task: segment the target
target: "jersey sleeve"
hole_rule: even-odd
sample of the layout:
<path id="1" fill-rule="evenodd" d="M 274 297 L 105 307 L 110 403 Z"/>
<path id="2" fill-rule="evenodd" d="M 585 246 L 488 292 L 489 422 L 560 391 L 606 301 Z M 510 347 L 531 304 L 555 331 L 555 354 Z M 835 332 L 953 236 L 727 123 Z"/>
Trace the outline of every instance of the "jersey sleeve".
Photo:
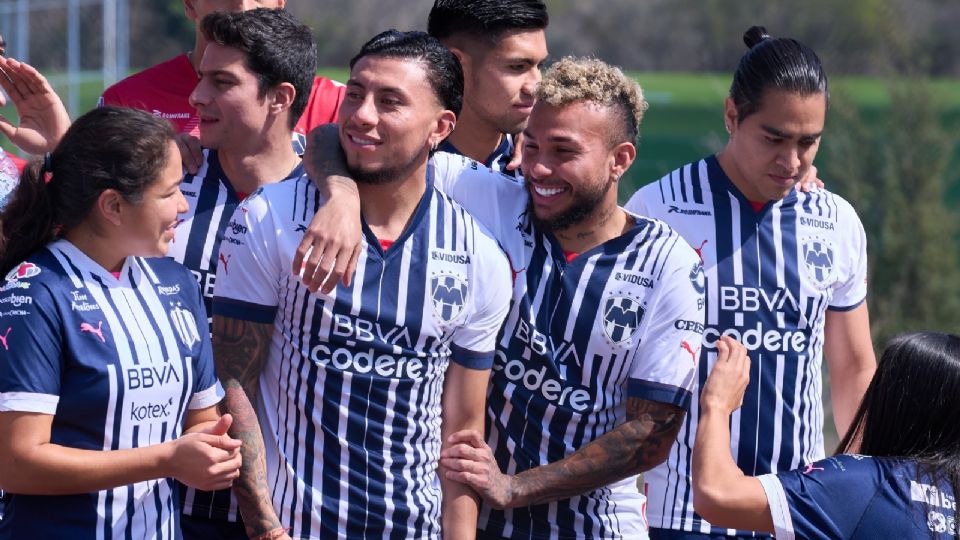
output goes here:
<path id="1" fill-rule="evenodd" d="M 225 394 L 215 373 L 211 339 L 209 332 L 200 331 L 200 354 L 194 360 L 194 384 L 193 393 L 187 408 L 193 410 L 206 408 L 218 404 Z M 195 286 L 195 311 L 198 315 L 197 321 L 208 321 L 202 294 L 198 284 L 190 277 Z"/>
<path id="2" fill-rule="evenodd" d="M 0 367 L 0 411 L 31 412 L 54 415 L 59 401 L 61 375 L 63 370 L 62 339 L 62 322 L 56 307 L 54 296 L 41 282 L 22 282 L 31 288 L 12 288 L 0 293 Z"/>
<path id="3" fill-rule="evenodd" d="M 872 459 L 859 456 L 842 455 L 816 462 L 804 468 L 776 474 L 758 476 L 766 494 L 774 524 L 776 539 L 781 540 L 799 538 L 849 538 L 856 531 L 871 500 L 880 487 L 883 478 L 880 469 Z"/>
<path id="4" fill-rule="evenodd" d="M 673 405 L 688 410 L 692 397 L 692 388 L 700 351 L 704 320 L 704 303 L 702 289 L 700 284 L 703 272 L 701 264 L 692 249 L 675 233 L 671 238 L 673 246 L 669 264 L 664 267 L 660 283 L 661 291 L 655 304 L 647 310 L 646 316 L 651 318 L 643 338 L 635 349 L 628 382 L 628 396 Z"/>
<path id="5" fill-rule="evenodd" d="M 218 266 L 213 305 L 213 314 L 264 324 L 273 323 L 277 311 L 279 283 L 283 272 L 278 251 L 277 230 L 270 207 L 261 189 L 238 205 L 225 231 L 220 250 L 220 262 Z"/>
<path id="6" fill-rule="evenodd" d="M 437 152 L 431 161 L 434 171 L 434 180 L 436 187 L 459 203 L 498 239 L 504 238 L 507 232 L 502 227 L 513 227 L 517 220 L 518 214 L 526 208 L 527 194 L 522 181 L 491 170 L 482 164 L 464 156 L 443 152 Z"/>
<path id="7" fill-rule="evenodd" d="M 489 369 L 493 364 L 496 338 L 508 312 L 512 295 L 512 282 L 509 264 L 503 252 L 491 237 L 478 235 L 478 252 L 476 257 L 480 263 L 476 273 L 476 284 L 472 287 L 475 309 L 466 322 L 454 334 L 451 347 L 452 360 L 465 367 L 475 369 Z"/>
<path id="8" fill-rule="evenodd" d="M 646 197 L 649 192 L 647 189 L 642 188 L 633 194 L 624 207 L 629 212 L 642 216 L 650 216 L 648 207 Z"/>
<path id="9" fill-rule="evenodd" d="M 839 252 L 844 254 L 845 258 L 839 265 L 839 279 L 835 285 L 829 309 L 836 311 L 849 311 L 859 306 L 866 299 L 867 289 L 867 276 L 868 268 L 866 246 L 867 242 L 863 225 L 853 209 L 846 202 L 841 200 L 841 208 L 845 210 L 848 217 L 849 225 L 844 225 L 844 229 L 848 231 L 845 244 Z"/>

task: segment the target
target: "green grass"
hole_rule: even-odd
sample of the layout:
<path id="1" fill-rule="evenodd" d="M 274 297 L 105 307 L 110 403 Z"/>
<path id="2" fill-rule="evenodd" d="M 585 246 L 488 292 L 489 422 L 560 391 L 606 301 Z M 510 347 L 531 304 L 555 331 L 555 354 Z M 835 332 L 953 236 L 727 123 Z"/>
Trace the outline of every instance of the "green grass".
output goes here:
<path id="1" fill-rule="evenodd" d="M 730 74 L 648 73 L 631 73 L 643 87 L 650 105 L 642 124 L 638 159 L 623 180 L 620 190 L 621 199 L 625 200 L 639 187 L 662 176 L 677 167 L 720 149 L 726 140 L 722 120 L 723 100 L 729 90 Z M 890 104 L 885 81 L 876 78 L 854 77 L 835 77 L 832 82 L 832 94 L 847 96 L 859 107 L 878 117 Z M 946 121 L 949 125 L 960 126 L 960 79 L 931 80 L 930 86 L 936 104 L 944 108 Z M 84 111 L 94 106 L 102 88 L 95 82 L 81 84 L 78 102 L 79 111 Z M 339 68 L 325 68 L 318 70 L 321 75 L 340 81 L 346 80 L 349 71 Z M 955 179 L 949 189 L 949 199 L 960 203 L 960 180 Z M 15 116 L 10 105 L 0 110 L 7 117 Z M 57 89 L 66 100 L 65 88 Z M 960 164 L 960 147 L 955 160 Z M 9 141 L 3 141 L 4 148 L 10 148 Z"/>

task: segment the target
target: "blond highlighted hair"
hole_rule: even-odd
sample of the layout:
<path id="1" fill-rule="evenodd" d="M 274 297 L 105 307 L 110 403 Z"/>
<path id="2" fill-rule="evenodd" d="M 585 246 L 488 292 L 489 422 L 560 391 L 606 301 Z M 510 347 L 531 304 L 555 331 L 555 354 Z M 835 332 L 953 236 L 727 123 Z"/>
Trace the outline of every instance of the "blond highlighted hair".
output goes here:
<path id="1" fill-rule="evenodd" d="M 552 106 L 558 107 L 581 102 L 588 102 L 616 109 L 623 120 L 622 136 L 627 142 L 635 143 L 639 135 L 639 126 L 648 105 L 644 98 L 643 91 L 638 83 L 624 74 L 621 69 L 594 58 L 576 57 L 568 56 L 555 63 L 546 73 L 537 90 L 537 100 L 542 101 Z"/>

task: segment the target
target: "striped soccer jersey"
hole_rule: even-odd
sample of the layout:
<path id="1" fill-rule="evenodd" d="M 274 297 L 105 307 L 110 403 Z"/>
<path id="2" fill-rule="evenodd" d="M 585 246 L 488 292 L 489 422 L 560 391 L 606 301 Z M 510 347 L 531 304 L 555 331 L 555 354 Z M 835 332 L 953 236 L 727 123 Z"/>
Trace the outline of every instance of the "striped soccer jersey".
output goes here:
<path id="1" fill-rule="evenodd" d="M 10 272 L 0 294 L 0 411 L 30 412 L 53 415 L 51 443 L 87 450 L 117 450 L 157 444 L 179 437 L 186 411 L 214 406 L 224 395 L 214 374 L 210 340 L 203 324 L 204 311 L 197 285 L 185 268 L 168 259 L 127 258 L 118 280 L 66 240 L 59 239 Z M 0 528 L 0 538 L 180 538 L 178 510 L 173 479 L 157 479 L 86 494 L 65 496 L 9 495 Z"/>
<path id="2" fill-rule="evenodd" d="M 440 449 L 441 397 L 446 369 L 451 359 L 468 368 L 490 369 L 496 338 L 509 304 L 510 277 L 508 263 L 494 240 L 461 208 L 432 187 L 432 181 L 402 236 L 385 251 L 364 224 L 364 244 L 351 288 L 340 285 L 331 296 L 310 293 L 290 271 L 295 250 L 322 200 L 309 179 L 305 177 L 264 187 L 239 206 L 220 250 L 232 263 L 218 268 L 214 311 L 218 315 L 275 325 L 269 356 L 260 379 L 257 412 L 265 439 L 268 479 L 279 518 L 295 538 L 440 538 L 441 493 L 437 469 Z"/>
<path id="3" fill-rule="evenodd" d="M 188 203 L 188 211 L 179 215 L 175 239 L 171 244 L 167 255 L 187 267 L 200 285 L 207 313 L 212 313 L 211 306 L 218 265 L 230 265 L 229 256 L 220 254 L 221 243 L 224 239 L 224 233 L 240 200 L 221 167 L 217 150 L 204 149 L 202 163 L 196 175 L 186 174 L 180 188 Z M 229 489 L 206 493 L 183 485 L 180 490 L 182 509 L 185 514 L 222 520 L 237 521 L 239 514 L 236 500 Z M 299 178 L 303 173 L 303 165 L 298 165 L 287 178 Z"/>
<path id="4" fill-rule="evenodd" d="M 515 148 L 513 135 L 508 134 L 504 134 L 500 143 L 496 149 L 486 159 L 483 164 L 492 170 L 510 176 L 517 177 L 521 176 L 520 170 L 509 171 L 505 168 L 512 161 Z M 454 154 L 463 155 L 447 138 L 439 147 L 439 151 Z"/>
<path id="5" fill-rule="evenodd" d="M 696 383 L 702 385 L 716 358 L 715 342 L 720 334 L 730 335 L 748 347 L 752 372 L 742 408 L 732 415 L 732 451 L 740 468 L 749 476 L 789 470 L 824 457 L 822 433 L 821 366 L 826 310 L 850 310 L 863 303 L 866 293 L 866 258 L 864 229 L 850 204 L 824 189 L 809 193 L 792 192 L 783 200 L 769 202 L 757 213 L 724 173 L 713 155 L 697 162 L 686 165 L 638 191 L 626 206 L 634 212 L 666 221 L 686 239 L 700 255 L 704 265 L 707 287 L 706 324 Z M 714 528 L 693 512 L 689 473 L 699 411 L 695 402 L 666 463 L 645 474 L 649 500 L 648 511 L 651 527 L 733 535 L 733 531 Z"/>
<path id="6" fill-rule="evenodd" d="M 907 540 L 945 540 L 957 538 L 956 495 L 949 481 L 938 480 L 918 471 L 917 463 L 909 459 L 879 458 L 856 455 L 839 455 L 809 465 L 803 468 L 759 477 L 767 496 L 778 540 L 810 539 L 821 540 L 840 538 L 855 540 L 872 540 L 880 538 L 893 538 Z"/>
<path id="7" fill-rule="evenodd" d="M 488 441 L 503 471 L 512 474 L 561 460 L 626 421 L 625 403 L 628 396 L 688 408 L 694 372 L 693 354 L 703 328 L 702 269 L 694 251 L 663 222 L 632 216 L 636 223 L 628 232 L 568 261 L 556 238 L 535 228 L 527 211 L 528 195 L 522 181 L 505 177 L 461 156 L 437 154 L 445 190 L 489 227 L 507 252 L 515 278 L 512 307 L 500 336 L 488 400 Z M 645 538 L 644 498 L 633 476 L 587 493 L 548 504 L 503 511 L 482 507 L 479 526 L 488 534 L 517 538 Z"/>

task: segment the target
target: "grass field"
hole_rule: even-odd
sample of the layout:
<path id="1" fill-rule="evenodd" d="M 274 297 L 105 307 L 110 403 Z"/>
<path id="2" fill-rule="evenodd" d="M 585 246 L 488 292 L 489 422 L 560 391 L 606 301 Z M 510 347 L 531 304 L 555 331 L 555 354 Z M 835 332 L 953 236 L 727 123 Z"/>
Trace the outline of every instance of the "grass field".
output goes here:
<path id="1" fill-rule="evenodd" d="M 621 200 L 625 200 L 639 187 L 684 164 L 720 149 L 725 140 L 722 119 L 722 104 L 730 83 L 730 75 L 721 74 L 633 73 L 643 87 L 650 105 L 642 124 L 640 146 L 637 160 L 623 181 L 620 190 Z M 848 96 L 870 117 L 879 118 L 890 106 L 885 83 L 878 79 L 855 77 L 837 77 L 832 80 L 832 94 Z M 960 80 L 939 80 L 931 82 L 931 90 L 937 104 L 944 108 L 948 125 L 955 126 L 960 125 Z M 93 107 L 102 89 L 98 83 L 86 83 L 80 88 L 79 107 L 81 111 Z M 960 177 L 953 177 L 948 188 L 948 200 L 960 205 Z M 348 76 L 345 69 L 328 69 L 318 71 L 325 76 L 342 82 Z M 14 115 L 10 105 L 0 111 L 6 115 Z M 960 146 L 956 152 L 955 162 L 960 163 Z M 3 141 L 4 148 L 9 148 L 8 141 Z M 826 134 L 829 138 L 829 120 Z"/>

